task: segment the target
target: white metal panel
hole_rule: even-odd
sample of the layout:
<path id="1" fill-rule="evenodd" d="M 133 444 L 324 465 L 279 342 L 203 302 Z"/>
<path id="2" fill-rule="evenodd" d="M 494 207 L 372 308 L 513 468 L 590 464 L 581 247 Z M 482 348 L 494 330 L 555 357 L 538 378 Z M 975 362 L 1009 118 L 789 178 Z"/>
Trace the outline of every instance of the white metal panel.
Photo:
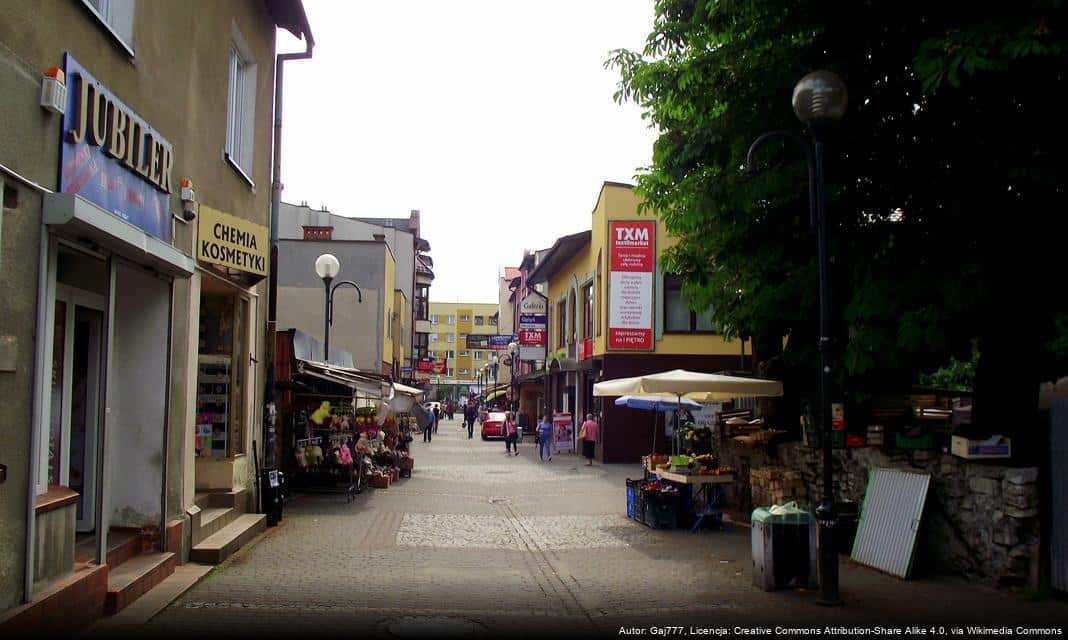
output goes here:
<path id="1" fill-rule="evenodd" d="M 1068 503 L 1068 473 L 1051 473 L 1051 504 L 1054 508 L 1045 508 L 1046 513 L 1051 514 L 1051 585 L 1057 590 L 1068 591 L 1068 511 L 1062 507 Z M 1063 469 L 1068 462 L 1068 398 L 1053 398 L 1051 406 L 1051 469 Z"/>
<path id="2" fill-rule="evenodd" d="M 902 578 L 907 578 L 911 570 L 917 534 L 930 481 L 930 475 L 889 469 L 878 468 L 871 471 L 852 553 L 852 559 L 858 562 Z"/>

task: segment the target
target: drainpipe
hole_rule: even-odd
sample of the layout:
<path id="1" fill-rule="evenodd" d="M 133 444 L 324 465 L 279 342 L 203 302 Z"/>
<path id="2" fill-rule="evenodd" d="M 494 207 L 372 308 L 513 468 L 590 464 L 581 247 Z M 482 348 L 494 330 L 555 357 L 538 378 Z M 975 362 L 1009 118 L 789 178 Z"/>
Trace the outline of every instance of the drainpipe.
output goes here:
<path id="1" fill-rule="evenodd" d="M 315 40 L 309 30 L 304 30 L 306 52 L 300 53 L 276 54 L 276 61 L 272 177 L 272 189 L 270 219 L 270 243 L 268 305 L 265 352 L 267 360 L 267 384 L 274 384 L 275 337 L 277 324 L 277 296 L 279 217 L 283 184 L 281 180 L 281 157 L 284 62 L 291 60 L 311 59 Z M 265 450 L 262 458 L 266 460 L 266 448 L 268 441 L 266 430 L 266 419 L 261 426 L 264 431 L 261 438 Z M 265 394 L 272 390 L 265 389 Z"/>

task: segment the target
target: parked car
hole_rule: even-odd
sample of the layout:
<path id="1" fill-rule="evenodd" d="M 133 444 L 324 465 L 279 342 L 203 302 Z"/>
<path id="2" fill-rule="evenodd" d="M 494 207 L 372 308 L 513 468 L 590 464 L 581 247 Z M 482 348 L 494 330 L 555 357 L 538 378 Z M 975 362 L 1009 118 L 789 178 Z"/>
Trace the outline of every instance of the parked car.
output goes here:
<path id="1" fill-rule="evenodd" d="M 482 421 L 481 428 L 481 436 L 484 441 L 491 437 L 503 438 L 505 435 L 504 426 L 506 415 L 504 412 L 489 412 Z"/>

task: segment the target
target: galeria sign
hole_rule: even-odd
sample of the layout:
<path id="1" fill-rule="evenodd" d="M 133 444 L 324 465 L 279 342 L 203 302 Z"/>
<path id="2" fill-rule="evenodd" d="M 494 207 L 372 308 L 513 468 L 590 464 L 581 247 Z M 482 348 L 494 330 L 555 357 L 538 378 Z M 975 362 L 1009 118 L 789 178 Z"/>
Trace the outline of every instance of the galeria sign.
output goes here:
<path id="1" fill-rule="evenodd" d="M 613 350 L 653 350 L 652 308 L 653 304 L 653 273 L 655 265 L 655 243 L 656 223 L 652 221 L 609 221 L 608 234 L 610 276 L 607 348 Z"/>
<path id="2" fill-rule="evenodd" d="M 172 173 L 174 162 L 174 146 L 92 76 L 68 52 L 64 58 L 64 70 L 69 86 L 63 120 L 60 166 L 60 191 L 78 195 L 161 240 L 170 241 L 170 219 L 169 196 L 173 189 Z"/>
<path id="3" fill-rule="evenodd" d="M 199 209 L 197 256 L 199 260 L 266 277 L 268 265 L 268 231 L 266 227 L 202 205 Z"/>

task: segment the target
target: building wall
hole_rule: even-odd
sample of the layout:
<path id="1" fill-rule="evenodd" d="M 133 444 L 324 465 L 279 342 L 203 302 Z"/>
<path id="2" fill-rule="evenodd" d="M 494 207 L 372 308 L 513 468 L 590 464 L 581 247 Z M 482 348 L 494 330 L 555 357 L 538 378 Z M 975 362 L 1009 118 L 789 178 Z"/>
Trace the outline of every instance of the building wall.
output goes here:
<path id="1" fill-rule="evenodd" d="M 394 312 L 394 294 L 396 277 L 396 264 L 392 253 L 389 249 L 388 245 L 383 242 L 381 246 L 384 269 L 382 296 L 383 303 L 381 329 L 382 333 L 381 337 L 383 346 L 381 364 L 383 373 L 391 373 L 394 360 L 393 316 Z"/>
<path id="2" fill-rule="evenodd" d="M 461 334 L 484 335 L 493 335 L 498 333 L 498 326 L 490 324 L 490 317 L 497 312 L 497 305 L 492 303 L 447 303 L 430 301 L 430 315 L 439 318 L 437 323 L 431 323 L 431 335 L 438 334 L 438 341 L 431 340 L 429 347 L 438 362 L 442 360 L 444 351 L 455 351 L 455 357 L 448 359 L 448 367 L 453 371 L 452 380 L 473 381 L 477 378 L 477 370 L 489 362 L 489 358 L 494 352 L 490 350 L 478 350 L 483 358 L 476 360 L 474 350 L 470 350 L 469 356 L 460 356 L 460 352 L 467 350 L 465 340 L 461 339 Z M 454 321 L 451 325 L 446 322 L 447 315 L 453 315 Z M 465 322 L 460 321 L 460 316 L 466 314 L 470 319 Z M 483 318 L 482 325 L 476 324 L 478 315 Z M 467 374 L 460 374 L 459 369 L 467 369 Z M 448 342 L 448 335 L 452 335 L 452 342 Z"/>
<path id="3" fill-rule="evenodd" d="M 133 56 L 124 50 L 80 1 L 51 0 L 29 3 L 12 0 L 0 0 L 0 163 L 52 191 L 57 188 L 61 116 L 41 109 L 39 101 L 42 74 L 52 66 L 62 67 L 64 51 L 70 52 L 91 74 L 174 145 L 173 181 L 191 178 L 202 203 L 267 226 L 269 213 L 275 29 L 262 1 L 246 0 L 223 3 L 201 0 L 184 3 L 137 2 L 134 17 Z M 5 409 L 0 414 L 0 440 L 8 453 L 0 462 L 8 466 L 8 477 L 0 494 L 0 611 L 23 599 L 24 540 L 32 408 L 41 212 L 40 194 L 0 173 L 6 190 L 15 190 L 18 205 L 4 209 L 0 225 L 0 335 L 12 338 L 17 346 L 15 372 L 0 372 L 0 397 L 5 398 Z M 229 45 L 232 26 L 237 25 L 258 63 L 253 164 L 249 169 L 255 189 L 224 162 Z M 192 455 L 183 437 L 193 413 L 188 358 L 178 354 L 196 342 L 196 327 L 186 321 L 175 322 L 169 407 L 172 439 L 168 459 L 168 482 L 172 489 L 183 487 L 184 458 Z M 198 304 L 188 282 L 180 280 L 175 287 L 175 317 Z M 195 225 L 177 224 L 173 244 L 188 255 L 194 255 Z M 180 488 L 171 497 L 172 513 L 184 510 Z M 262 345 L 256 350 L 258 381 L 263 381 Z M 177 187 L 170 200 L 171 211 L 181 211 Z M 254 289 L 261 297 L 267 291 L 265 282 Z M 257 327 L 265 323 L 265 310 L 261 309 Z"/>
<path id="4" fill-rule="evenodd" d="M 278 331 L 296 328 L 319 340 L 323 340 L 325 297 L 323 282 L 314 271 L 314 261 L 322 253 L 331 253 L 337 256 L 342 266 L 334 282 L 352 280 L 361 287 L 363 303 L 357 302 L 357 292 L 350 287 L 337 288 L 334 297 L 334 322 L 330 331 L 331 349 L 338 348 L 351 352 L 358 368 L 379 371 L 383 359 L 383 348 L 385 296 L 392 300 L 393 288 L 385 289 L 386 273 L 385 252 L 381 243 L 349 241 L 304 241 L 280 240 L 279 244 L 278 271 Z"/>

